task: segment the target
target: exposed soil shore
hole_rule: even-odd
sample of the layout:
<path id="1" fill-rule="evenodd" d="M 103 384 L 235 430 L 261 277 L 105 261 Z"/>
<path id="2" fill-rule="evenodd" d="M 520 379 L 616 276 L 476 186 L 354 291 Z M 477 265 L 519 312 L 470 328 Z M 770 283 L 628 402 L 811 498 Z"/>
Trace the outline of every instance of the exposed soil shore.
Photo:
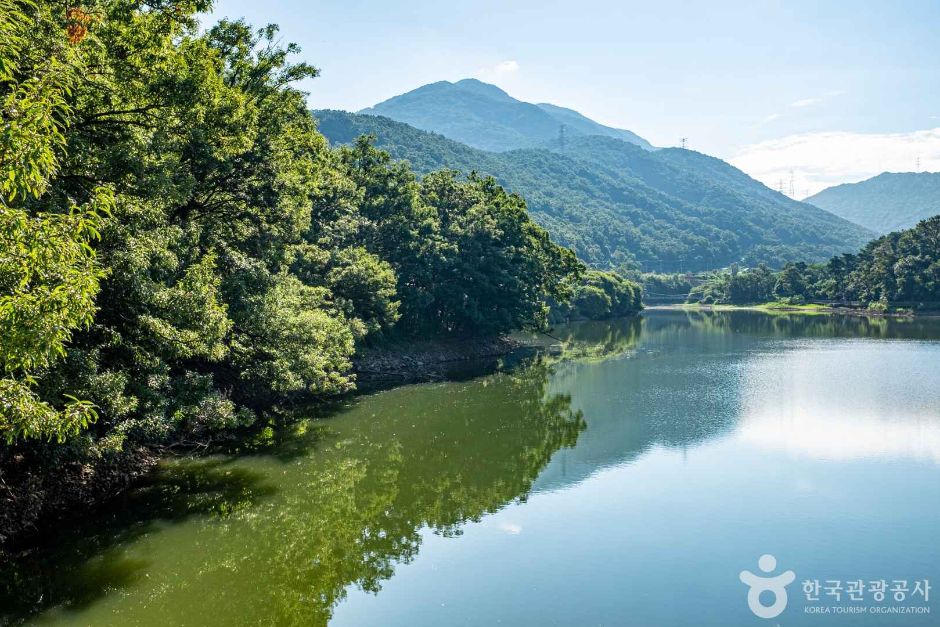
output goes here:
<path id="1" fill-rule="evenodd" d="M 523 342 L 507 336 L 486 338 L 398 342 L 361 350 L 354 360 L 354 369 L 361 388 L 377 385 L 446 379 L 464 366 L 476 362 L 482 362 L 507 355 L 525 346 Z M 486 367 L 485 362 L 479 366 Z"/>

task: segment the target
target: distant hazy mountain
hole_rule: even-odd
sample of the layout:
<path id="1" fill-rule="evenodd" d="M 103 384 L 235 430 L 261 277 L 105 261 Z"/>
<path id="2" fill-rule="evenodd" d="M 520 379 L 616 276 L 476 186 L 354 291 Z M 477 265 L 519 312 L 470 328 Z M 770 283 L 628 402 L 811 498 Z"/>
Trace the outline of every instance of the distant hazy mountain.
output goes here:
<path id="1" fill-rule="evenodd" d="M 699 153 L 675 148 L 649 151 L 616 138 L 596 136 L 572 136 L 563 148 L 533 148 L 491 153 L 386 118 L 335 111 L 317 111 L 320 129 L 335 144 L 349 143 L 362 134 L 375 134 L 378 145 L 399 159 L 407 159 L 419 173 L 445 167 L 494 175 L 501 184 L 525 197 L 534 219 L 547 228 L 555 240 L 574 249 L 581 258 L 600 267 L 633 262 L 648 270 L 675 271 L 711 269 L 737 262 L 750 266 L 763 261 L 776 267 L 789 260 L 824 260 L 834 254 L 858 250 L 874 234 L 812 205 L 796 202 L 762 185 L 727 163 Z"/>
<path id="2" fill-rule="evenodd" d="M 914 227 L 921 220 L 940 214 L 940 173 L 884 173 L 859 183 L 834 186 L 804 200 L 880 234 Z"/>
<path id="3" fill-rule="evenodd" d="M 552 141 L 559 141 L 560 130 L 563 124 L 565 137 L 585 135 L 604 135 L 628 141 L 649 150 L 653 147 L 644 139 L 629 131 L 604 126 L 572 110 L 549 104 L 531 104 L 514 99 L 498 87 L 473 79 L 465 79 L 453 83 L 446 81 L 432 83 L 392 98 L 360 112 L 364 114 L 381 115 L 410 125 L 420 129 L 440 133 L 449 138 L 480 149 L 496 151 L 543 146 Z"/>
<path id="4" fill-rule="evenodd" d="M 648 141 L 628 130 L 614 128 L 602 125 L 573 110 L 547 103 L 539 103 L 537 106 L 548 113 L 559 122 L 565 124 L 565 132 L 577 135 L 597 135 L 613 137 L 636 145 L 647 150 L 655 149 Z"/>

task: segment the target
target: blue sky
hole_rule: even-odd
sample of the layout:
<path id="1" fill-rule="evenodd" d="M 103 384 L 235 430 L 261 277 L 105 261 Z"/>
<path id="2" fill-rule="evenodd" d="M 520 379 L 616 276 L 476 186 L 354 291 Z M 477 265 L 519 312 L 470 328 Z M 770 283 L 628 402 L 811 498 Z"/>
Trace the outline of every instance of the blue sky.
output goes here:
<path id="1" fill-rule="evenodd" d="M 499 85 L 521 100 L 566 105 L 606 124 L 630 129 L 660 146 L 676 145 L 684 135 L 692 148 L 727 159 L 773 187 L 793 169 L 797 197 L 835 182 L 864 178 L 884 169 L 912 171 L 919 156 L 922 169 L 940 170 L 940 2 L 909 0 L 898 2 L 826 2 L 792 1 L 707 2 L 587 0 L 559 3 L 546 0 L 408 1 L 220 0 L 214 16 L 244 17 L 253 24 L 279 23 L 284 40 L 301 44 L 304 58 L 321 69 L 323 76 L 305 85 L 311 107 L 357 110 L 429 82 L 474 76 Z"/>

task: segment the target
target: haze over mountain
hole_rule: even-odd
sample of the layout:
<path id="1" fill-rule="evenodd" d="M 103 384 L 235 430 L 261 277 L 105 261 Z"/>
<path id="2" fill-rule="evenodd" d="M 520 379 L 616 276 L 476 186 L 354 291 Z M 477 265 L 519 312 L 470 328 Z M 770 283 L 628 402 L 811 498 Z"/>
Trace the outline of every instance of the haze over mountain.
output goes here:
<path id="1" fill-rule="evenodd" d="M 723 267 L 733 262 L 754 265 L 763 261 L 777 267 L 790 260 L 820 261 L 838 253 L 855 251 L 874 235 L 869 231 L 809 204 L 797 202 L 764 186 L 724 161 L 692 151 L 675 148 L 649 151 L 617 138 L 593 135 L 569 136 L 563 149 L 557 139 L 541 147 L 499 152 L 481 150 L 388 118 L 337 111 L 317 111 L 320 130 L 334 143 L 349 144 L 362 134 L 376 135 L 376 143 L 397 159 L 408 160 L 420 174 L 443 167 L 492 175 L 503 185 L 524 197 L 535 220 L 547 228 L 555 240 L 574 249 L 586 262 L 602 267 L 628 264 L 659 271 L 699 270 Z"/>
<path id="2" fill-rule="evenodd" d="M 475 79 L 464 79 L 453 83 L 445 81 L 428 84 L 360 111 L 361 114 L 381 115 L 410 125 L 419 129 L 440 133 L 449 138 L 480 149 L 498 151 L 543 146 L 548 142 L 558 140 L 563 124 L 565 136 L 602 135 L 618 138 L 650 150 L 654 149 L 648 142 L 631 131 L 604 126 L 575 111 L 547 103 L 533 104 L 517 100 L 498 87 Z"/>
<path id="3" fill-rule="evenodd" d="M 815 205 L 878 233 L 886 233 L 914 227 L 921 220 L 940 214 L 940 173 L 894 173 L 886 172 L 861 182 L 834 186 L 805 199 L 805 202 Z"/>

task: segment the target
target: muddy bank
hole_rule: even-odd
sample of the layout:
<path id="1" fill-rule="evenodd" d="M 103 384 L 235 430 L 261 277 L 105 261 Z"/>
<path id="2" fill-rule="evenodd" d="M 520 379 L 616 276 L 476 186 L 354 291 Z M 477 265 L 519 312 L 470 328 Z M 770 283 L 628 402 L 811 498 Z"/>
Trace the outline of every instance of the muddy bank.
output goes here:
<path id="1" fill-rule="evenodd" d="M 401 342 L 361 350 L 354 360 L 354 370 L 361 388 L 401 383 L 440 380 L 474 374 L 475 370 L 485 371 L 493 366 L 496 359 L 530 346 L 516 338 L 505 337 Z"/>
<path id="2" fill-rule="evenodd" d="M 57 457 L 44 457 L 40 451 L 33 449 L 20 450 L 4 456 L 0 463 L 0 559 L 5 551 L 15 551 L 20 542 L 28 542 L 40 528 L 60 518 L 79 515 L 83 511 L 124 491 L 153 468 L 160 457 L 146 447 L 105 456 L 93 461 L 78 461 L 67 452 Z"/>

